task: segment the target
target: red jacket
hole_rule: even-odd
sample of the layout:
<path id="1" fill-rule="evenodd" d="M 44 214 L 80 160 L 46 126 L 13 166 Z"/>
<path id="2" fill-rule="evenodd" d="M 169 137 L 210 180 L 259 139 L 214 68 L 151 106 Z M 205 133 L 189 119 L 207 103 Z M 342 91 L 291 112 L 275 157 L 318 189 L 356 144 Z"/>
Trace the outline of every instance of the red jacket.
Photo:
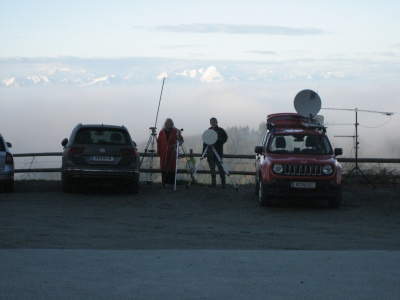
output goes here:
<path id="1" fill-rule="evenodd" d="M 178 140 L 180 145 L 184 142 L 179 130 L 178 131 L 175 127 L 171 129 L 167 140 L 167 133 L 165 129 L 162 129 L 159 134 L 157 140 L 157 152 L 160 157 L 160 167 L 162 171 L 175 171 L 176 163 L 176 140 Z"/>

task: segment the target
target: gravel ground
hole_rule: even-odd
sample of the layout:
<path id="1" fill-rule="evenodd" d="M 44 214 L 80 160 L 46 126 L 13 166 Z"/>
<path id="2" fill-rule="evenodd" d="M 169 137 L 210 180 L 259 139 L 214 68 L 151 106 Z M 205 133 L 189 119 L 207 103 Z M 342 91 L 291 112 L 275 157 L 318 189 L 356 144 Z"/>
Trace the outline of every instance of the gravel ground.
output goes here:
<path id="1" fill-rule="evenodd" d="M 60 181 L 17 181 L 14 193 L 0 192 L 0 249 L 94 249 L 113 250 L 118 249 L 147 250 L 153 249 L 160 250 L 186 249 L 195 250 L 205 249 L 222 250 L 265 250 L 278 249 L 301 250 L 400 250 L 400 190 L 396 188 L 373 188 L 369 186 L 362 186 L 357 190 L 348 187 L 344 189 L 344 204 L 338 209 L 330 209 L 325 201 L 309 202 L 296 200 L 281 202 L 270 208 L 259 207 L 252 185 L 240 186 L 237 192 L 230 184 L 225 189 L 193 184 L 187 189 L 184 182 L 177 186 L 177 190 L 161 189 L 158 184 L 148 185 L 142 182 L 138 194 L 133 195 L 113 187 L 97 187 L 93 186 L 78 190 L 70 194 L 62 194 Z"/>

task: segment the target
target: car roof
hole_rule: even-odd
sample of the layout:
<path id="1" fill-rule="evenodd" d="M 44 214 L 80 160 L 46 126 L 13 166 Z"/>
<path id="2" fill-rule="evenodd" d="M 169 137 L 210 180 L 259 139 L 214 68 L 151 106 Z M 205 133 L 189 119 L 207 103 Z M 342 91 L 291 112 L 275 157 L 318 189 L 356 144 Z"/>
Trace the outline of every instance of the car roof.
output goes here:
<path id="1" fill-rule="evenodd" d="M 319 131 L 306 129 L 296 128 L 279 128 L 272 131 L 271 132 L 272 135 L 288 135 L 295 134 L 314 135 L 325 136 L 325 134 L 323 132 Z"/>
<path id="2" fill-rule="evenodd" d="M 127 128 L 123 125 L 117 125 L 101 124 L 79 124 L 76 126 L 83 127 L 96 127 L 103 128 L 101 127 L 112 128 Z"/>
<path id="3" fill-rule="evenodd" d="M 102 129 L 100 128 L 111 129 L 118 129 L 128 131 L 126 127 L 123 125 L 118 125 L 100 124 L 78 124 L 75 128 L 76 131 L 82 128 L 95 128 Z"/>

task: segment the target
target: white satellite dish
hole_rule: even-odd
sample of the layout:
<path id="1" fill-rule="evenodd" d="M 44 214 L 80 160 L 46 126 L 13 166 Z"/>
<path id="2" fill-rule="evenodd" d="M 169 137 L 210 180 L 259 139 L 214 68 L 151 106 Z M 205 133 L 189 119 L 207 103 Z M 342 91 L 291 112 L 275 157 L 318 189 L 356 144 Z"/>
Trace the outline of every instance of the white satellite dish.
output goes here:
<path id="1" fill-rule="evenodd" d="M 218 139 L 218 135 L 217 135 L 216 131 L 215 131 L 211 129 L 207 129 L 207 130 L 203 132 L 202 137 L 203 142 L 207 144 L 208 145 L 212 145 L 216 143 Z"/>
<path id="2" fill-rule="evenodd" d="M 318 94 L 312 90 L 306 89 L 301 91 L 295 96 L 294 102 L 294 106 L 297 113 L 305 117 L 314 117 L 320 111 L 321 107 L 321 100 Z"/>

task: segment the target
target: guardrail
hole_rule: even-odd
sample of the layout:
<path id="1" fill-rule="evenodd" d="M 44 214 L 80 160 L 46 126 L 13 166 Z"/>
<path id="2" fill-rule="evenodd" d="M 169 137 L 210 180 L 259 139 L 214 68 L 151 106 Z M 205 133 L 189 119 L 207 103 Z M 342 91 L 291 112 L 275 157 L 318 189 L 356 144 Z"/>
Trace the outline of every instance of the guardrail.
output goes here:
<path id="1" fill-rule="evenodd" d="M 358 158 L 358 163 L 365 163 L 388 164 L 400 164 L 400 159 L 384 158 Z M 61 172 L 61 167 L 55 168 L 16 168 L 14 173 L 42 173 Z M 45 152 L 43 153 L 30 153 L 14 154 L 14 158 L 25 157 L 48 157 L 57 156 L 61 158 L 62 152 Z M 224 154 L 224 160 L 234 159 L 247 160 L 252 160 L 251 165 L 254 161 L 256 155 L 248 155 Z M 235 175 L 254 175 L 254 170 L 249 171 L 237 170 L 230 170 L 228 169 L 230 174 Z M 141 168 L 141 173 L 159 173 L 162 171 L 158 168 Z M 348 158 L 338 157 L 338 161 L 344 163 L 355 163 L 357 159 L 353 158 Z M 146 153 L 140 153 L 141 156 L 148 157 L 158 158 L 158 154 Z M 197 173 L 202 174 L 210 174 L 209 170 L 198 170 Z M 187 173 L 187 169 L 178 169 L 177 172 L 180 173 Z M 192 155 L 199 158 L 203 155 L 200 153 L 196 153 Z M 183 154 L 179 156 L 183 158 L 185 157 Z"/>

